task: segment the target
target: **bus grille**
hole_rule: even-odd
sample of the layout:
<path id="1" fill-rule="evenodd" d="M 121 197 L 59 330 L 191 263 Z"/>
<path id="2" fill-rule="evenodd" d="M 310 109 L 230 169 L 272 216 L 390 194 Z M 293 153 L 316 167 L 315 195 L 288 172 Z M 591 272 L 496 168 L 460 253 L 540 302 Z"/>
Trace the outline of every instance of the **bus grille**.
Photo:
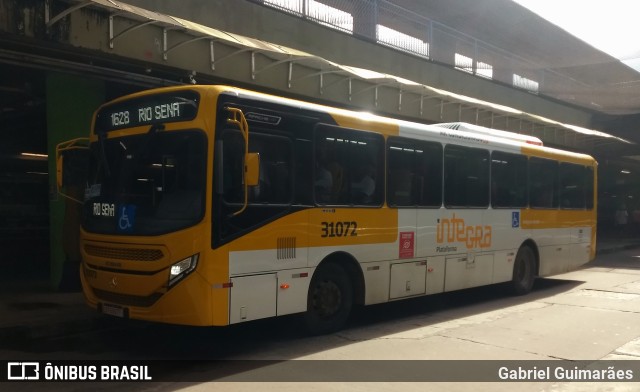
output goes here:
<path id="1" fill-rule="evenodd" d="M 282 237 L 277 239 L 277 260 L 288 259 L 296 259 L 296 237 Z"/>
<path id="2" fill-rule="evenodd" d="M 99 299 L 104 301 L 128 306 L 145 307 L 149 307 L 153 305 L 162 295 L 162 293 L 154 293 L 149 296 L 138 296 L 115 293 L 107 291 L 97 289 L 93 289 L 94 293 Z"/>
<path id="3" fill-rule="evenodd" d="M 117 248 L 85 244 L 84 248 L 86 253 L 92 256 L 110 259 L 115 259 L 139 261 L 156 261 L 162 259 L 164 253 L 159 249 L 122 248 Z"/>

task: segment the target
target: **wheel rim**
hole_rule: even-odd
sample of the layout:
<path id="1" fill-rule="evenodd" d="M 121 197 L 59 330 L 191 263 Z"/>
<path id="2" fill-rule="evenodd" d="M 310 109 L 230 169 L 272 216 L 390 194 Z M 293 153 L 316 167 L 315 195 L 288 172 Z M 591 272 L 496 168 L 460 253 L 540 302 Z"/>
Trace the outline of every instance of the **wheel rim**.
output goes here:
<path id="1" fill-rule="evenodd" d="M 339 286 L 333 281 L 322 281 L 317 284 L 314 291 L 313 302 L 313 307 L 318 316 L 326 318 L 336 314 L 339 311 L 342 304 L 342 293 Z"/>

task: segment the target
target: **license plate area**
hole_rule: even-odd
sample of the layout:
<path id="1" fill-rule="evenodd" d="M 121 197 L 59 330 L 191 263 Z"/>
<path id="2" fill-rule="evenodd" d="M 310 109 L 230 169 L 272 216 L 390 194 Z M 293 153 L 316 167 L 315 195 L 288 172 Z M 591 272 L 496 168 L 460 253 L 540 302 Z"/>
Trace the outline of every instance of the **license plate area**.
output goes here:
<path id="1" fill-rule="evenodd" d="M 101 303 L 99 306 L 99 312 L 103 314 L 121 318 L 128 318 L 128 309 L 124 307 L 117 305 L 105 303 Z"/>

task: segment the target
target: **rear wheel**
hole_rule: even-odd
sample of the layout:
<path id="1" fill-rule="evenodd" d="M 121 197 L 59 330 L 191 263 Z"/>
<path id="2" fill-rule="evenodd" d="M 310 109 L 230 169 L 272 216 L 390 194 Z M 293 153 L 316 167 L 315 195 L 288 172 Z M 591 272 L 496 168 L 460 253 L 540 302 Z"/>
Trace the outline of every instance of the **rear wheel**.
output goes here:
<path id="1" fill-rule="evenodd" d="M 528 246 L 524 245 L 519 250 L 516 256 L 514 265 L 512 281 L 510 283 L 510 288 L 514 295 L 522 295 L 531 291 L 535 277 L 535 256 L 533 250 Z"/>
<path id="2" fill-rule="evenodd" d="M 349 277 L 343 268 L 337 264 L 333 263 L 328 263 L 320 266 L 313 276 L 309 289 L 308 296 L 307 311 L 305 315 L 305 320 L 308 331 L 313 334 L 325 334 L 334 332 L 342 328 L 346 322 L 351 311 L 353 300 L 353 290 Z"/>

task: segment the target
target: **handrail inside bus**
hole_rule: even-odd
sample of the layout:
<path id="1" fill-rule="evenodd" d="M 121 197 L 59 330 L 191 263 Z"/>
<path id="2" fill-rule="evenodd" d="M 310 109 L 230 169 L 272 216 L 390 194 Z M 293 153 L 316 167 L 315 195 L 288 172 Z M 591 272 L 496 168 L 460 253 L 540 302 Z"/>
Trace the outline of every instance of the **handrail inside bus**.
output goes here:
<path id="1" fill-rule="evenodd" d="M 249 138 L 249 130 L 248 123 L 244 114 L 240 108 L 226 107 L 224 109 L 230 113 L 230 118 L 227 119 L 227 123 L 236 125 L 242 133 L 245 144 L 245 151 L 243 159 L 243 169 L 242 178 L 244 189 L 244 199 L 242 208 L 230 215 L 235 216 L 239 215 L 245 211 L 248 205 L 248 184 L 246 176 L 247 170 L 247 165 L 249 149 L 248 150 Z"/>

